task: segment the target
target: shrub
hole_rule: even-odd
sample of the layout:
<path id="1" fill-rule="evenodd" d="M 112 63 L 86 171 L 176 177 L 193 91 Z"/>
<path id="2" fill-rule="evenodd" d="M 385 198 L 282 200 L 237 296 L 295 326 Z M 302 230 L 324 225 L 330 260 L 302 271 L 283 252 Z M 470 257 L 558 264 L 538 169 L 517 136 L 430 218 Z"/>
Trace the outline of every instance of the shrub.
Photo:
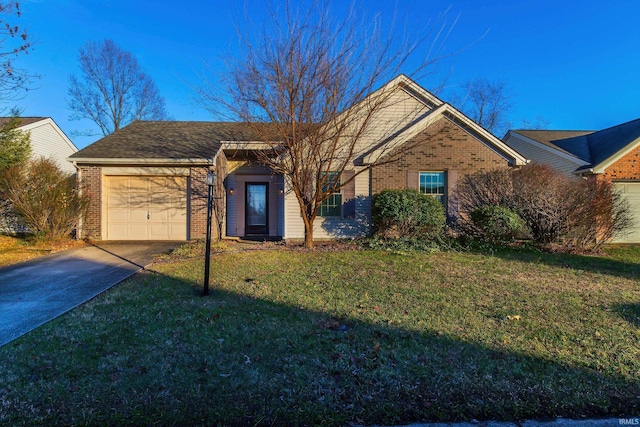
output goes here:
<path id="1" fill-rule="evenodd" d="M 78 221 L 86 215 L 89 199 L 80 192 L 73 176 L 62 171 L 53 160 L 41 158 L 9 168 L 0 174 L 0 189 L 2 196 L 12 204 L 14 211 L 28 229 L 37 236 L 47 239 L 56 239 L 68 237 L 77 225 Z"/>
<path id="2" fill-rule="evenodd" d="M 469 213 L 478 208 L 489 206 L 510 206 L 512 203 L 513 193 L 512 170 L 506 169 L 499 169 L 462 176 L 457 183 L 457 190 L 455 196 L 456 203 L 460 212 L 464 212 Z"/>
<path id="3" fill-rule="evenodd" d="M 405 189 L 407 190 L 385 190 L 373 196 L 372 208 L 373 214 L 373 221 L 376 235 L 383 237 L 410 237 L 433 238 L 442 234 L 446 220 L 445 210 L 441 203 L 433 197 L 422 194 L 416 190 Z"/>
<path id="4" fill-rule="evenodd" d="M 575 224 L 569 236 L 569 242 L 578 249 L 596 249 L 603 243 L 611 239 L 632 225 L 633 220 L 629 205 L 625 197 L 614 190 L 611 182 L 603 180 L 592 179 L 584 183 L 582 187 L 584 199 L 589 202 L 581 204 L 581 209 L 573 214 Z"/>
<path id="5" fill-rule="evenodd" d="M 490 206 L 502 206 L 510 208 L 513 206 L 513 187 L 511 171 L 507 169 L 498 169 L 486 172 L 481 172 L 463 176 L 458 180 L 457 187 L 454 197 L 454 201 L 458 209 L 454 226 L 455 229 L 464 236 L 475 238 L 483 238 L 484 234 L 483 230 L 477 227 L 471 217 L 472 212 L 478 209 Z"/>
<path id="6" fill-rule="evenodd" d="M 459 212 L 456 227 L 463 235 L 478 238 L 486 238 L 488 225 L 478 212 L 477 219 L 473 218 L 474 213 L 489 206 L 499 206 L 510 209 L 522 219 L 533 242 L 539 245 L 560 244 L 567 249 L 592 250 L 629 226 L 631 222 L 629 208 L 624 198 L 614 192 L 610 182 L 594 179 L 588 180 L 567 176 L 546 165 L 538 164 L 531 164 L 515 170 L 498 170 L 471 175 L 461 178 L 457 190 Z"/>
<path id="7" fill-rule="evenodd" d="M 553 242 L 559 242 L 560 238 L 571 230 L 575 221 L 575 213 L 580 210 L 580 205 L 585 202 L 581 186 L 585 183 L 575 178 L 564 175 L 548 166 L 541 164 L 530 164 L 512 172 L 513 191 L 513 208 L 526 223 L 532 238 L 538 244 L 547 245 Z"/>
<path id="8" fill-rule="evenodd" d="M 514 212 L 508 208 L 501 206 L 491 205 L 476 209 L 471 214 L 471 218 L 476 228 L 481 231 L 482 235 L 480 237 L 485 241 L 497 244 L 512 242 L 517 236 L 522 234 L 525 227 L 521 218 Z"/>

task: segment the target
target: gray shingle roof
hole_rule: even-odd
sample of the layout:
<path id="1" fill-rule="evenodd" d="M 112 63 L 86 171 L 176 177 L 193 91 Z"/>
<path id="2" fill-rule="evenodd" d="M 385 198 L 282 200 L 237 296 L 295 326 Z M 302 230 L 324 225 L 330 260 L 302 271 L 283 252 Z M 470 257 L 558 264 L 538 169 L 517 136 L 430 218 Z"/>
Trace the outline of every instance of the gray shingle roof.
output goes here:
<path id="1" fill-rule="evenodd" d="M 566 139 L 572 139 L 586 135 L 595 132 L 593 131 L 569 131 L 547 130 L 517 130 L 513 131 L 550 147 L 575 156 L 586 161 L 588 161 L 576 153 L 583 152 L 577 146 L 575 150 L 561 148 L 553 142 Z"/>
<path id="2" fill-rule="evenodd" d="M 598 131 L 547 131 L 523 130 L 513 131 L 522 135 L 559 150 L 573 155 L 589 163 L 585 168 L 594 168 L 606 161 L 621 150 L 640 138 L 640 118 L 625 123 Z"/>
<path id="3" fill-rule="evenodd" d="M 20 117 L 21 123 L 20 121 L 20 126 L 23 126 L 27 125 L 47 119 L 49 117 Z M 0 117 L 0 127 L 5 125 L 7 123 L 13 118 L 11 117 Z"/>
<path id="4" fill-rule="evenodd" d="M 222 122 L 161 121 L 136 121 L 116 132 L 101 139 L 72 155 L 70 159 L 209 159 L 213 158 L 221 147 L 221 141 L 255 141 L 257 137 L 245 123 Z"/>
<path id="5" fill-rule="evenodd" d="M 632 121 L 608 128 L 589 135 L 588 140 L 589 149 L 591 156 L 591 162 L 592 166 L 596 166 L 602 163 L 640 137 L 640 118 Z"/>

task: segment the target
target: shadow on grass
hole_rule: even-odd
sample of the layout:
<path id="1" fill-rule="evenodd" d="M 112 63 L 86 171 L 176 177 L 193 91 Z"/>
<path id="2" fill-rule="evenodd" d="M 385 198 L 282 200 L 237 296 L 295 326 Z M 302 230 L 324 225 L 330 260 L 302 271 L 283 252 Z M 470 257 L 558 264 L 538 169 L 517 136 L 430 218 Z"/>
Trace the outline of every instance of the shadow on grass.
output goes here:
<path id="1" fill-rule="evenodd" d="M 636 327 L 640 328 L 640 303 L 631 303 L 629 304 L 619 304 L 614 306 L 613 309 L 616 312 L 624 319 Z"/>
<path id="2" fill-rule="evenodd" d="M 491 251 L 491 255 L 507 260 L 513 260 L 535 264 L 542 264 L 550 266 L 583 270 L 588 273 L 592 273 L 605 274 L 635 280 L 640 280 L 640 249 L 633 248 L 629 250 L 637 251 L 637 262 L 630 262 L 623 260 L 614 258 L 608 255 L 596 256 L 541 252 L 525 248 L 521 249 L 505 248 L 498 248 L 498 250 Z M 488 255 L 488 251 L 476 250 L 472 251 L 472 252 L 484 255 Z"/>
<path id="3" fill-rule="evenodd" d="M 89 303 L 0 349 L 0 422 L 11 424 L 74 424 L 271 425 L 301 425 L 394 424 L 430 420 L 450 421 L 476 419 L 520 420 L 524 418 L 634 416 L 640 412 L 640 382 L 619 376 L 508 351 L 497 350 L 432 330 L 416 332 L 391 325 L 381 312 L 379 318 L 367 321 L 297 307 L 283 295 L 270 295 L 271 300 L 219 290 L 212 285 L 211 295 L 202 298 L 200 284 L 147 272 L 123 283 Z M 257 293 L 267 285 L 249 277 L 243 284 Z"/>

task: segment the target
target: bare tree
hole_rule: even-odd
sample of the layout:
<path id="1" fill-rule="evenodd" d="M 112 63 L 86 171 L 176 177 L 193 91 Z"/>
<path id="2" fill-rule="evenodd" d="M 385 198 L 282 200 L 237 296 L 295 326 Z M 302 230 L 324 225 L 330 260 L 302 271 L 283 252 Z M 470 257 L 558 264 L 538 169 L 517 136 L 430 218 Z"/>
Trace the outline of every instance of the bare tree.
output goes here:
<path id="1" fill-rule="evenodd" d="M 81 71 L 81 78 L 71 75 L 70 79 L 68 107 L 73 113 L 70 119 L 89 119 L 95 122 L 105 136 L 119 129 L 134 120 L 162 120 L 168 118 L 164 99 L 160 94 L 152 78 L 143 71 L 133 55 L 117 46 L 111 39 L 101 42 L 87 42 L 84 47 L 79 49 L 79 60 Z"/>
<path id="2" fill-rule="evenodd" d="M 458 106 L 462 111 L 474 121 L 490 132 L 499 137 L 505 134 L 511 125 L 507 118 L 508 113 L 512 107 L 511 98 L 507 84 L 503 81 L 491 81 L 485 78 L 476 78 L 463 85 L 463 94 L 451 102 Z"/>
<path id="3" fill-rule="evenodd" d="M 550 121 L 541 115 L 537 115 L 531 119 L 526 119 L 528 118 L 521 119 L 520 123 L 520 129 L 533 130 L 545 130 L 549 129 Z"/>
<path id="4" fill-rule="evenodd" d="M 25 71 L 15 67 L 14 60 L 22 54 L 27 54 L 32 47 L 31 41 L 29 41 L 26 29 L 22 26 L 10 21 L 12 18 L 21 18 L 20 2 L 16 1 L 0 1 L 0 100 L 13 100 L 24 90 L 28 89 L 28 85 L 31 75 Z"/>
<path id="5" fill-rule="evenodd" d="M 361 174 L 376 166 L 397 160 L 400 152 L 390 144 L 386 145 L 384 140 L 425 113 L 427 107 L 406 112 L 403 123 L 387 120 L 384 111 L 399 101 L 400 86 L 381 86 L 408 67 L 409 60 L 416 55 L 412 76 L 425 70 L 440 47 L 435 43 L 446 37 L 444 24 L 412 43 L 395 39 L 393 29 L 383 35 L 378 20 L 360 21 L 353 12 L 342 21 L 333 21 L 324 1 L 318 1 L 305 11 L 296 10 L 288 1 L 283 10 L 271 9 L 265 25 L 253 38 L 250 30 L 259 27 L 249 23 L 247 32 L 240 33 L 240 56 L 227 63 L 228 69 L 218 92 L 211 86 L 200 87 L 199 96 L 213 114 L 224 115 L 247 124 L 264 144 L 264 150 L 258 154 L 260 161 L 285 178 L 288 192 L 293 192 L 299 204 L 305 229 L 305 247 L 313 247 L 313 225 L 323 203 Z M 371 147 L 372 136 L 381 144 L 374 157 L 363 163 L 362 158 Z"/>

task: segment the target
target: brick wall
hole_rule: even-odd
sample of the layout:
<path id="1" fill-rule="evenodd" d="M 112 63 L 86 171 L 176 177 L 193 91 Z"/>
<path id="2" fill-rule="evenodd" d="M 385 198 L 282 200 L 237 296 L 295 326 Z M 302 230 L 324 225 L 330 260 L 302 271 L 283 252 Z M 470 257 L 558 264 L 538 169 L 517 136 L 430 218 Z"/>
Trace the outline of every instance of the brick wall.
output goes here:
<path id="1" fill-rule="evenodd" d="M 399 161 L 374 167 L 372 171 L 372 193 L 375 194 L 385 189 L 400 189 L 417 186 L 417 182 L 408 182 L 408 172 L 431 171 L 447 171 L 449 176 L 459 176 L 480 171 L 485 171 L 508 166 L 508 162 L 502 157 L 452 122 L 446 118 L 442 118 L 406 144 L 412 148 L 402 154 Z M 455 184 L 450 182 L 448 186 Z"/>
<path id="2" fill-rule="evenodd" d="M 189 215 L 190 219 L 189 226 L 189 239 L 197 239 L 205 237 L 206 230 L 207 210 L 207 202 L 208 190 L 206 182 L 208 167 L 192 167 L 189 179 L 189 208 L 190 210 Z"/>
<path id="3" fill-rule="evenodd" d="M 616 180 L 640 180 L 640 145 L 624 156 L 612 165 L 608 167 L 603 175 L 604 179 L 615 181 Z"/>
<path id="4" fill-rule="evenodd" d="M 100 166 L 79 166 L 80 173 L 78 175 L 84 192 L 90 196 L 90 200 L 88 214 L 82 226 L 80 238 L 102 239 L 101 232 L 102 213 L 101 204 L 102 175 Z"/>

